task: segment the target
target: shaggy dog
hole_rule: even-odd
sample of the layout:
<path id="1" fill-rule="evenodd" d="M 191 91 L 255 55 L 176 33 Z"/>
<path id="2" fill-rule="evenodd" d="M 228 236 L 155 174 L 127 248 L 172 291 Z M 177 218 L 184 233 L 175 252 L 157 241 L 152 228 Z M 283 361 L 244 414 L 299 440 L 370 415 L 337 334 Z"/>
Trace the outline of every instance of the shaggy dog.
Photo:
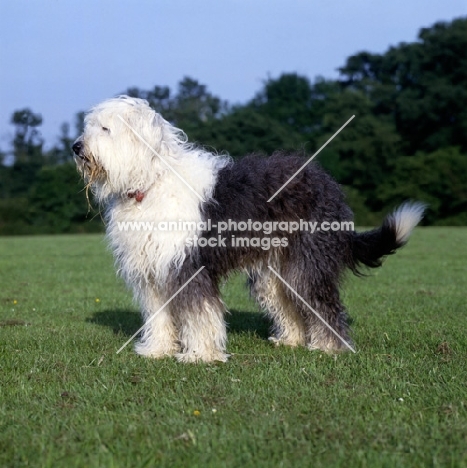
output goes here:
<path id="1" fill-rule="evenodd" d="M 224 320 L 225 308 L 219 293 L 219 281 L 233 271 L 240 270 L 248 272 L 251 293 L 273 321 L 272 339 L 274 343 L 332 352 L 348 349 L 350 340 L 345 309 L 339 297 L 339 286 L 346 268 L 359 274 L 359 266 L 378 267 L 384 257 L 405 244 L 411 232 L 423 215 L 423 204 L 406 203 L 386 217 L 381 227 L 361 234 L 351 230 L 330 230 L 323 227 L 352 221 L 352 213 L 338 184 L 315 163 L 310 163 L 292 178 L 305 161 L 300 155 L 276 153 L 269 157 L 249 156 L 235 163 L 227 156 L 218 156 L 188 143 L 184 133 L 167 122 L 143 100 L 122 96 L 98 104 L 86 115 L 84 132 L 73 145 L 77 165 L 97 200 L 104 208 L 107 235 L 120 273 L 131 288 L 141 308 L 145 325 L 136 348 L 136 353 L 155 358 L 174 355 L 181 362 L 226 361 L 226 324 Z M 296 229 L 298 223 L 303 228 L 309 221 L 316 221 L 324 229 Z M 185 228 L 173 230 L 162 229 L 169 221 Z M 259 223 L 269 229 L 251 229 Z M 290 182 L 271 198 L 291 178 Z"/>

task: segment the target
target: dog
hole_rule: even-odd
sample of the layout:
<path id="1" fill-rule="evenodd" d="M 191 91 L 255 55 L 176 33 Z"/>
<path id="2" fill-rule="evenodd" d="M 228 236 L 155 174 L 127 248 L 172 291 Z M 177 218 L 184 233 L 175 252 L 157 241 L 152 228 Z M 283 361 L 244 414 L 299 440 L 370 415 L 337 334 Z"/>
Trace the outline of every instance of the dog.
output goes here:
<path id="1" fill-rule="evenodd" d="M 247 272 L 251 293 L 273 322 L 271 341 L 277 345 L 304 346 L 311 350 L 337 352 L 352 349 L 346 310 L 340 299 L 339 287 L 346 271 L 361 274 L 361 267 L 379 267 L 384 258 L 404 245 L 423 215 L 425 205 L 415 202 L 406 202 L 386 217 L 379 228 L 361 233 L 346 229 L 329 230 L 324 227 L 352 224 L 353 215 L 337 182 L 314 162 L 307 163 L 302 154 L 277 152 L 268 157 L 250 155 L 236 162 L 226 155 L 217 155 L 189 142 L 183 131 L 173 126 L 151 108 L 145 100 L 121 96 L 103 102 L 87 112 L 83 134 L 73 144 L 74 159 L 87 185 L 103 209 L 107 237 L 115 258 L 118 271 L 131 288 L 142 311 L 144 325 L 135 349 L 138 354 L 154 358 L 174 356 L 181 362 L 200 362 L 227 361 L 226 307 L 220 296 L 219 282 L 233 271 Z M 169 222 L 185 228 L 168 231 L 160 227 Z M 316 221 L 323 229 L 295 229 Z M 149 224 L 160 229 L 135 229 Z"/>

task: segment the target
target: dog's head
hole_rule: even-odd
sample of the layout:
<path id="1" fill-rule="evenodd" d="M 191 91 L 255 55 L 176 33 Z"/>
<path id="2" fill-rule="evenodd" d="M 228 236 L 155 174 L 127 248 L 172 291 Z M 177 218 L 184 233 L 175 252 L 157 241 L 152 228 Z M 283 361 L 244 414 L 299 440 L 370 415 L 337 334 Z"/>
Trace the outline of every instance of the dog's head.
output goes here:
<path id="1" fill-rule="evenodd" d="M 177 164 L 177 149 L 184 145 L 185 137 L 181 131 L 173 127 L 151 108 L 145 100 L 123 96 L 102 102 L 86 114 L 84 132 L 73 144 L 76 164 L 84 179 L 99 201 L 104 202 L 111 196 L 123 196 L 131 192 L 146 190 L 158 175 L 166 169 L 163 163 Z"/>

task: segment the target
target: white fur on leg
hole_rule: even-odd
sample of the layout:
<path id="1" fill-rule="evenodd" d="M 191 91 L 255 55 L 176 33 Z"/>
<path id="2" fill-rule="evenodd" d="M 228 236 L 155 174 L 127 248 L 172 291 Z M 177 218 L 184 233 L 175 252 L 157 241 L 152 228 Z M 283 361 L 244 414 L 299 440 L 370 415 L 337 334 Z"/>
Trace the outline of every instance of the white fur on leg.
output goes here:
<path id="1" fill-rule="evenodd" d="M 258 278 L 255 284 L 253 293 L 261 307 L 265 309 L 273 321 L 273 335 L 268 339 L 277 346 L 284 345 L 294 347 L 305 344 L 305 331 L 303 318 L 299 314 L 294 305 L 286 295 L 282 284 L 266 270 L 258 273 Z"/>
<path id="2" fill-rule="evenodd" d="M 149 286 L 139 292 L 139 296 L 143 306 L 143 318 L 145 322 L 141 338 L 135 345 L 135 352 L 141 355 L 154 358 L 162 358 L 168 356 L 173 356 L 179 349 L 176 329 L 168 306 L 160 310 L 163 303 Z"/>
<path id="3" fill-rule="evenodd" d="M 214 306 L 206 302 L 203 310 L 184 312 L 179 315 L 180 322 L 179 329 L 179 337 L 181 349 L 181 353 L 175 355 L 178 361 L 183 362 L 212 362 L 216 361 L 227 362 L 229 355 L 225 353 L 227 340 L 226 325 L 223 317 L 224 311 L 223 307 Z"/>

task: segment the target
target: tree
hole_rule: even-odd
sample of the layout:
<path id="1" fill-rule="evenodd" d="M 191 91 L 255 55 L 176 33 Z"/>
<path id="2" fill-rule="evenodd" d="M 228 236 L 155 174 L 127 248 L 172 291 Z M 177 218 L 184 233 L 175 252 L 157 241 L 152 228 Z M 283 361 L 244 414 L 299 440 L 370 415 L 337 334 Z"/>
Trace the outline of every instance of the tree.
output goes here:
<path id="1" fill-rule="evenodd" d="M 374 111 L 374 104 L 363 92 L 352 89 L 347 89 L 327 100 L 322 123 L 322 131 L 317 146 L 321 147 L 352 115 L 356 116 L 323 151 L 318 158 L 319 162 L 337 178 L 339 182 L 355 189 L 366 199 L 368 208 L 378 211 L 382 209 L 381 203 L 376 195 L 380 186 L 392 171 L 396 160 L 400 157 L 400 138 L 392 120 L 384 116 L 375 116 Z"/>
<path id="2" fill-rule="evenodd" d="M 36 180 L 29 193 L 28 200 L 27 222 L 33 232 L 39 232 L 60 233 L 78 231 L 100 231 L 102 227 L 99 217 L 89 211 L 84 192 L 82 182 L 74 164 L 67 163 L 56 166 L 44 166 L 39 172 Z"/>
<path id="3" fill-rule="evenodd" d="M 177 93 L 173 96 L 169 87 L 165 86 L 156 86 L 151 90 L 147 91 L 136 88 L 131 88 L 126 91 L 129 96 L 147 100 L 150 106 L 162 115 L 166 120 L 188 132 L 195 130 L 199 126 L 220 118 L 222 114 L 226 112 L 227 108 L 227 103 L 209 92 L 207 86 L 192 78 L 188 77 L 184 77 L 178 85 Z"/>
<path id="4" fill-rule="evenodd" d="M 340 92 L 340 86 L 335 82 L 318 77 L 313 84 L 305 77 L 292 72 L 280 75 L 277 79 L 268 79 L 264 84 L 263 88 L 247 106 L 264 116 L 275 120 L 284 127 L 302 135 L 302 143 L 311 143 L 311 147 L 315 146 L 316 140 L 322 130 L 322 119 L 325 109 L 326 101 L 336 94 Z"/>
<path id="5" fill-rule="evenodd" d="M 467 151 L 467 18 L 461 18 L 448 23 L 441 22 L 420 31 L 417 42 L 392 47 L 383 55 L 362 52 L 348 58 L 345 66 L 340 69 L 342 84 L 346 87 L 364 92 L 374 104 L 374 115 L 391 115 L 404 144 L 404 153 L 410 155 L 420 151 L 432 152 L 438 148 L 446 146 L 459 146 L 463 151 Z"/>
<path id="6" fill-rule="evenodd" d="M 308 78 L 299 75 L 295 73 L 283 74 L 276 79 L 268 79 L 264 84 L 263 88 L 250 103 L 250 106 L 263 115 L 266 115 L 281 124 L 292 128 L 296 131 L 303 133 L 309 133 L 313 124 L 311 116 L 312 92 L 312 88 Z"/>
<path id="7" fill-rule="evenodd" d="M 205 123 L 189 134 L 190 139 L 219 152 L 227 152 L 234 157 L 240 157 L 250 153 L 257 153 L 270 154 L 278 150 L 297 150 L 302 146 L 302 138 L 300 134 L 290 130 L 272 118 L 257 112 L 249 107 L 238 107 L 218 120 Z"/>
<path id="8" fill-rule="evenodd" d="M 407 149 L 410 154 L 420 150 L 431 152 L 443 146 L 459 146 L 462 150 L 467 151 L 467 18 L 453 21 L 452 23 L 437 23 L 433 27 L 422 29 L 419 35 L 419 42 L 404 47 L 407 56 L 412 58 L 410 65 L 406 67 L 410 72 L 411 76 L 404 76 L 406 81 L 410 79 L 410 85 L 402 89 L 397 100 L 398 113 L 396 114 L 398 131 L 410 142 Z M 387 59 L 394 61 L 398 58 L 391 56 L 397 52 L 392 50 Z"/>
<path id="9" fill-rule="evenodd" d="M 15 163 L 41 163 L 43 140 L 38 129 L 38 128 L 42 123 L 42 115 L 33 113 L 30 109 L 26 108 L 14 112 L 11 119 L 11 123 L 15 126 L 15 131 L 13 143 L 13 151 Z"/>
<path id="10" fill-rule="evenodd" d="M 432 153 L 419 152 L 412 156 L 400 158 L 396 161 L 394 169 L 380 189 L 378 195 L 385 205 L 395 205 L 407 199 L 415 199 L 422 200 L 428 203 L 428 210 L 426 218 L 429 223 L 444 224 L 467 224 L 467 155 L 454 146 L 440 149 Z"/>
<path id="11" fill-rule="evenodd" d="M 166 86 L 156 86 L 151 90 L 147 91 L 134 87 L 128 89 L 126 93 L 128 96 L 147 100 L 150 106 L 163 116 L 167 120 L 172 121 L 175 119 L 174 110 L 175 103 L 172 97 L 170 88 Z"/>
<path id="12" fill-rule="evenodd" d="M 175 97 L 173 110 L 174 116 L 173 123 L 188 133 L 195 131 L 198 127 L 212 123 L 219 119 L 228 106 L 219 98 L 213 95 L 208 91 L 206 86 L 201 84 L 197 80 L 186 77 L 179 83 L 177 95 Z"/>

